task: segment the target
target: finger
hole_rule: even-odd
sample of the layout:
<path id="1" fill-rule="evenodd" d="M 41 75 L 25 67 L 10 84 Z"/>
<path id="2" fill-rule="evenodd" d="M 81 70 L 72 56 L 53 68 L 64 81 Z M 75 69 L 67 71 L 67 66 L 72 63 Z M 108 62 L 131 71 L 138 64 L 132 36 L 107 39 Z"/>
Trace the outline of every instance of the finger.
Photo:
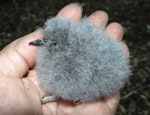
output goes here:
<path id="1" fill-rule="evenodd" d="M 33 67 L 35 60 L 36 53 L 37 51 L 37 47 L 33 46 L 29 46 L 29 42 L 36 39 L 41 39 L 42 37 L 42 29 L 39 29 L 34 32 L 30 34 L 20 38 L 16 40 L 10 44 L 0 52 L 0 72 L 4 74 L 5 75 L 13 76 L 17 77 L 21 77 L 26 74 L 27 71 L 32 67 Z"/>
<path id="2" fill-rule="evenodd" d="M 124 32 L 123 28 L 119 23 L 115 22 L 111 23 L 107 26 L 106 31 L 106 33 L 110 36 L 111 36 L 112 39 L 115 39 L 120 41 L 121 40 L 122 40 Z M 126 44 L 122 42 L 122 46 L 124 49 L 126 56 L 129 56 L 129 50 Z"/>
<path id="3" fill-rule="evenodd" d="M 99 28 L 101 27 L 102 28 L 106 26 L 108 22 L 108 14 L 106 12 L 102 11 L 97 11 L 95 12 L 89 16 L 89 19 L 93 24 Z"/>
<path id="4" fill-rule="evenodd" d="M 111 36 L 111 38 L 121 41 L 119 40 L 122 40 L 124 32 L 123 28 L 119 23 L 113 22 L 114 23 L 109 24 L 106 29 L 106 33 L 109 33 L 107 34 Z M 126 56 L 129 56 L 129 50 L 126 44 L 122 42 L 122 46 L 124 49 Z"/>
<path id="5" fill-rule="evenodd" d="M 129 53 L 129 48 L 127 46 L 124 42 L 122 42 L 122 46 L 124 50 L 125 55 L 129 58 L 130 52 Z"/>
<path id="6" fill-rule="evenodd" d="M 76 3 L 72 3 L 68 5 L 63 8 L 62 9 L 58 14 L 57 16 L 61 16 L 65 17 L 69 19 L 73 22 L 77 22 L 82 16 L 82 6 L 80 4 Z"/>
<path id="7" fill-rule="evenodd" d="M 120 99 L 120 94 L 118 92 L 117 94 L 113 94 L 115 95 L 109 97 L 105 100 L 108 107 L 112 112 L 113 113 L 115 113 L 116 110 Z"/>
<path id="8" fill-rule="evenodd" d="M 113 39 L 119 40 L 123 40 L 122 39 L 124 32 L 123 28 L 119 23 L 115 22 L 111 23 L 107 26 L 106 30 L 106 34 L 107 32 L 109 36 L 110 35 Z"/>

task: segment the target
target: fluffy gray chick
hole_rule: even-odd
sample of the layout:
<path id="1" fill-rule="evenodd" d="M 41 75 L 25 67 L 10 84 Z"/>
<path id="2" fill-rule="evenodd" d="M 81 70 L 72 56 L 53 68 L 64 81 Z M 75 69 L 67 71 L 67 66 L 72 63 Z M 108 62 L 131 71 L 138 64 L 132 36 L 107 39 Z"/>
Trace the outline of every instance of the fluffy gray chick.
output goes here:
<path id="1" fill-rule="evenodd" d="M 36 60 L 36 70 L 38 75 L 39 81 L 43 86 L 48 93 L 53 95 L 59 98 L 70 101 L 77 101 L 86 102 L 99 100 L 101 98 L 112 94 L 117 92 L 124 86 L 125 82 L 130 74 L 130 68 L 128 64 L 128 57 L 125 53 L 122 46 L 121 47 L 121 42 L 110 38 L 111 37 L 107 36 L 103 29 L 99 29 L 90 23 L 87 18 L 83 18 L 80 22 L 72 23 L 67 19 L 62 17 L 55 17 L 48 20 L 45 24 L 44 28 L 43 41 L 43 45 L 39 46 L 38 52 Z"/>

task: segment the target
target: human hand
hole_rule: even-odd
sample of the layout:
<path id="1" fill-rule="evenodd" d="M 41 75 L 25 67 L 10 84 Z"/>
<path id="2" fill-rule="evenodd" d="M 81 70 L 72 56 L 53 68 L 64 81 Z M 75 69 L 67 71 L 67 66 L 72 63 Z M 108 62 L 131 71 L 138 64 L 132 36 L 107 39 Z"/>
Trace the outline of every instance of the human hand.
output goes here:
<path id="1" fill-rule="evenodd" d="M 0 96 L 1 103 L 0 104 L 0 113 L 5 115 L 9 114 L 16 115 L 39 115 L 43 114 L 45 115 L 49 114 L 50 115 L 87 115 L 112 115 L 115 113 L 119 100 L 119 94 L 113 95 L 109 97 L 104 98 L 96 102 L 88 103 L 75 104 L 63 101 L 52 102 L 41 105 L 41 101 L 42 97 L 46 95 L 42 88 L 38 82 L 38 78 L 37 77 L 35 69 L 34 71 L 35 58 L 37 50 L 37 46 L 29 46 L 28 43 L 33 40 L 42 39 L 42 29 L 38 29 L 38 30 L 28 35 L 16 40 L 1 51 L 0 54 Z M 88 17 L 92 23 L 99 28 L 104 27 L 107 33 L 114 39 L 121 40 L 123 35 L 123 29 L 121 25 L 117 23 L 112 23 L 107 25 L 108 20 L 108 16 L 105 12 L 101 11 L 97 11 Z M 70 19 L 73 23 L 81 19 L 82 13 L 82 8 L 76 4 L 70 4 L 63 8 L 58 14 L 58 15 L 66 17 Z M 123 46 L 128 56 L 128 51 L 126 46 L 123 42 Z"/>

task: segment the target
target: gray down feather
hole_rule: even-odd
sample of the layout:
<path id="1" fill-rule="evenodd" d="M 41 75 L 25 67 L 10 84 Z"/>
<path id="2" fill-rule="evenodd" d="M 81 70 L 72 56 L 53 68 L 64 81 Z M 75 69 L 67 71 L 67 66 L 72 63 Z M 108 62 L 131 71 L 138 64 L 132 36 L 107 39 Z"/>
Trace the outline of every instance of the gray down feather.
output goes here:
<path id="1" fill-rule="evenodd" d="M 36 62 L 36 70 L 38 75 L 39 81 L 43 86 L 47 92 L 62 99 L 72 101 L 79 101 L 86 102 L 99 100 L 100 98 L 111 95 L 119 91 L 124 85 L 131 72 L 129 64 L 129 56 L 126 55 L 124 51 L 120 41 L 115 40 L 106 34 L 103 28 L 98 28 L 91 24 L 85 16 L 81 21 L 74 23 L 70 22 L 68 19 L 61 17 L 53 17 L 55 18 L 48 19 L 44 27 L 43 40 L 44 44 L 43 46 L 39 46 L 38 51 Z"/>

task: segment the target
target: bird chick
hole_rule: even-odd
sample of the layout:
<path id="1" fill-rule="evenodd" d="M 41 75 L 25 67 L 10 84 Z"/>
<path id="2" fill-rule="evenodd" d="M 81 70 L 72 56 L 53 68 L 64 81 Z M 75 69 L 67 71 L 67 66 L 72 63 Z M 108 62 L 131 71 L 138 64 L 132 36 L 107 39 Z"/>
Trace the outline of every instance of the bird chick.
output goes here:
<path id="1" fill-rule="evenodd" d="M 45 23 L 43 35 L 43 40 L 38 40 L 30 42 L 30 44 L 36 44 L 36 43 L 40 45 L 38 49 L 36 60 L 36 69 L 39 81 L 47 92 L 51 94 L 59 99 L 76 102 L 77 101 L 85 102 L 89 102 L 98 100 L 103 97 L 112 95 L 120 90 L 124 85 L 131 72 L 129 64 L 129 56 L 126 55 L 124 51 L 120 41 L 115 40 L 106 34 L 103 28 L 100 29 L 93 25 L 86 17 L 82 19 L 78 22 L 74 23 L 63 17 L 53 17 L 55 18 L 48 19 L 46 23 Z"/>

